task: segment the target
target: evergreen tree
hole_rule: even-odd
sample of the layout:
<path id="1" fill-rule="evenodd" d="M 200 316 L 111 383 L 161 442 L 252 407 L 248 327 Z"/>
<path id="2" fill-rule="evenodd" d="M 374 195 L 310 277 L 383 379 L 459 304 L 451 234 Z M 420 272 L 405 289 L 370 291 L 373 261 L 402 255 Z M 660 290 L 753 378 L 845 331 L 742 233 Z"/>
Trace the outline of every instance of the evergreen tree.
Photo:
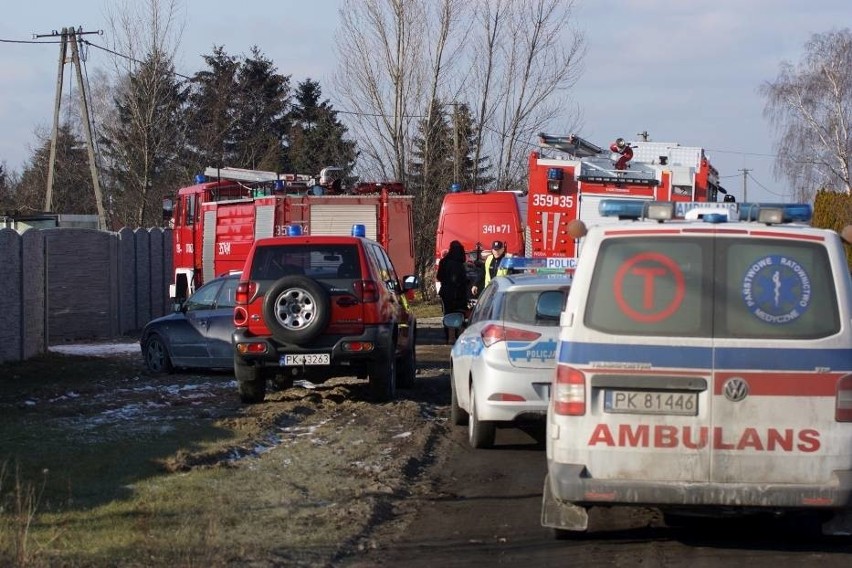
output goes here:
<path id="1" fill-rule="evenodd" d="M 192 77 L 188 103 L 187 121 L 190 126 L 188 133 L 191 163 L 201 172 L 207 166 L 222 166 L 235 165 L 236 158 L 228 152 L 234 145 L 232 130 L 234 125 L 237 87 L 237 74 L 240 64 L 237 58 L 226 54 L 223 47 L 214 45 L 213 54 L 202 56 L 208 68 L 198 72 Z"/>
<path id="2" fill-rule="evenodd" d="M 327 99 L 320 102 L 322 91 L 318 82 L 308 79 L 297 85 L 290 117 L 291 123 L 287 140 L 288 146 L 286 151 L 285 170 L 291 172 L 317 174 L 323 167 L 334 166 L 342 168 L 346 177 L 350 175 L 355 163 L 356 154 L 355 143 L 346 139 L 347 129 L 337 118 L 337 114 Z"/>
<path id="3" fill-rule="evenodd" d="M 60 125 L 57 137 L 51 212 L 70 214 L 98 214 L 85 141 L 74 133 L 70 124 L 64 123 Z M 12 199 L 15 209 L 25 214 L 44 211 L 51 143 L 50 138 L 45 138 L 24 167 L 18 184 Z"/>
<path id="4" fill-rule="evenodd" d="M 227 152 L 233 156 L 234 163 L 228 165 L 253 169 L 276 171 L 283 169 L 284 161 L 283 142 L 289 126 L 288 114 L 290 102 L 290 77 L 277 74 L 277 70 L 271 61 L 262 55 L 257 46 L 251 48 L 251 57 L 245 60 L 238 69 L 236 77 L 237 86 L 234 100 L 232 136 L 226 146 Z"/>
<path id="5" fill-rule="evenodd" d="M 191 126 L 189 137 L 192 159 L 198 172 L 207 166 L 236 167 L 280 172 L 285 164 L 284 142 L 288 127 L 288 114 L 290 102 L 290 77 L 278 74 L 272 62 L 261 54 L 259 47 L 251 48 L 251 57 L 242 60 L 227 54 L 222 47 L 215 47 L 212 54 L 203 57 L 209 68 L 195 74 L 191 81 L 191 91 L 189 95 L 188 122 Z"/>
<path id="6" fill-rule="evenodd" d="M 488 157 L 483 157 L 477 161 L 473 158 L 476 136 L 476 126 L 466 104 L 447 104 L 437 100 L 430 108 L 427 117 L 418 123 L 418 134 L 413 143 L 413 157 L 410 162 L 409 189 L 415 196 L 414 209 L 414 222 L 418 229 L 415 236 L 415 262 L 418 273 L 425 278 L 434 263 L 436 230 L 439 215 L 444 196 L 455 182 L 464 190 L 480 189 L 494 182 L 489 175 Z M 446 111 L 451 108 L 452 114 Z"/>

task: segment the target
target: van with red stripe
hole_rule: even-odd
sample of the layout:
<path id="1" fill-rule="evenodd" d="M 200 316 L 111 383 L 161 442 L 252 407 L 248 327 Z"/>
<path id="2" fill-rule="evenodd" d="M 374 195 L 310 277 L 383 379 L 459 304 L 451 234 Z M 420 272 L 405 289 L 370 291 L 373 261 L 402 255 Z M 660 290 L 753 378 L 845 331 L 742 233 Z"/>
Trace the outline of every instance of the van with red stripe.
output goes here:
<path id="1" fill-rule="evenodd" d="M 621 219 L 588 229 L 562 319 L 556 366 L 547 419 L 547 477 L 544 485 L 542 523 L 560 537 L 587 530 L 589 508 L 625 505 L 658 507 L 669 521 L 690 515 L 816 513 L 825 534 L 852 534 L 852 284 L 844 247 L 852 241 L 852 225 L 839 233 L 810 227 L 811 206 L 732 203 L 683 203 L 604 200 L 600 213 Z"/>

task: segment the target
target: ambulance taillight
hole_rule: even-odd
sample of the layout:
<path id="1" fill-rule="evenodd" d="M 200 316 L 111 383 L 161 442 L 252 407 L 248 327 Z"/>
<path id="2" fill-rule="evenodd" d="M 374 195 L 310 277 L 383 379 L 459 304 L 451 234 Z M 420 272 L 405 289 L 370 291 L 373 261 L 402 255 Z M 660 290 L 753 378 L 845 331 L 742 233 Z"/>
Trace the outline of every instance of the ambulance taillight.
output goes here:
<path id="1" fill-rule="evenodd" d="M 552 397 L 554 412 L 559 415 L 572 416 L 584 416 L 586 409 L 586 398 L 585 377 L 583 373 L 571 367 L 559 364 L 557 368 Z"/>
<path id="2" fill-rule="evenodd" d="M 852 375 L 847 375 L 840 378 L 837 384 L 836 405 L 836 412 L 835 417 L 837 422 L 852 422 Z"/>

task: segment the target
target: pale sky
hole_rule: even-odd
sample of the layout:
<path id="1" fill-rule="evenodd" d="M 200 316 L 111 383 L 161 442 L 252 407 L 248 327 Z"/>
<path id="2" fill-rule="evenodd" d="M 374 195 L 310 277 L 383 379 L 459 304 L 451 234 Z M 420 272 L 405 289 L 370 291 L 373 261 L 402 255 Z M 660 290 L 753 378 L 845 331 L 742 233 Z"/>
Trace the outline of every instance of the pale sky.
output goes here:
<path id="1" fill-rule="evenodd" d="M 619 136 L 636 140 L 638 132 L 647 131 L 653 141 L 703 147 L 722 177 L 722 184 L 741 201 L 743 194 L 742 168 L 751 170 L 747 188 L 749 201 L 789 201 L 787 189 L 772 174 L 775 135 L 763 115 L 764 101 L 756 90 L 762 83 L 776 79 L 781 61 L 799 62 L 810 35 L 852 25 L 852 8 L 848 0 L 577 0 L 575 24 L 586 36 L 587 50 L 582 73 L 571 95 L 582 113 L 582 125 L 575 133 L 603 147 Z M 183 0 L 186 26 L 177 63 L 178 71 L 190 75 L 204 66 L 200 56 L 211 52 L 213 45 L 223 45 L 229 55 L 246 54 L 256 44 L 284 75 L 291 75 L 293 84 L 308 78 L 319 81 L 327 98 L 331 96 L 330 80 L 335 68 L 333 33 L 337 28 L 339 0 L 247 0 L 240 2 L 217 0 Z M 19 172 L 36 142 L 35 128 L 49 129 L 52 123 L 59 50 L 58 44 L 37 45 L 1 42 L 0 55 L 0 162 Z M 6 6 L 0 25 L 0 40 L 31 41 L 33 34 L 43 34 L 66 27 L 108 31 L 103 0 L 31 0 Z M 109 68 L 110 62 L 106 53 L 91 49 L 87 63 L 90 75 L 95 68 Z M 65 92 L 76 83 L 66 65 Z M 89 36 L 90 41 L 107 46 L 107 39 Z M 338 110 L 346 110 L 332 99 Z"/>

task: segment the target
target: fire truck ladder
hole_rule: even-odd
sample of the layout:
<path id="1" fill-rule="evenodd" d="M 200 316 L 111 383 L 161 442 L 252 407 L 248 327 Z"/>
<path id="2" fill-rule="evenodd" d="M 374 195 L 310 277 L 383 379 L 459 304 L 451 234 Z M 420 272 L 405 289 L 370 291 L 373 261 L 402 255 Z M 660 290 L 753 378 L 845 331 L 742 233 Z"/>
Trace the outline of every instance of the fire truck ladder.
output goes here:
<path id="1" fill-rule="evenodd" d="M 539 133 L 539 146 L 543 148 L 552 148 L 580 158 L 585 157 L 591 157 L 603 153 L 603 149 L 596 145 L 576 135 L 560 136 L 556 136 Z"/>
<path id="2" fill-rule="evenodd" d="M 282 178 L 275 172 L 228 167 L 216 168 L 218 167 L 207 167 L 204 172 L 204 175 L 210 178 L 252 182 L 273 182 Z"/>
<path id="3" fill-rule="evenodd" d="M 627 183 L 636 185 L 655 186 L 659 184 L 655 172 L 640 169 L 616 170 L 611 168 L 611 161 L 607 158 L 606 163 L 608 167 L 604 167 L 589 160 L 582 161 L 581 171 L 578 180 L 586 182 L 597 183 L 617 183 L 622 184 Z"/>

